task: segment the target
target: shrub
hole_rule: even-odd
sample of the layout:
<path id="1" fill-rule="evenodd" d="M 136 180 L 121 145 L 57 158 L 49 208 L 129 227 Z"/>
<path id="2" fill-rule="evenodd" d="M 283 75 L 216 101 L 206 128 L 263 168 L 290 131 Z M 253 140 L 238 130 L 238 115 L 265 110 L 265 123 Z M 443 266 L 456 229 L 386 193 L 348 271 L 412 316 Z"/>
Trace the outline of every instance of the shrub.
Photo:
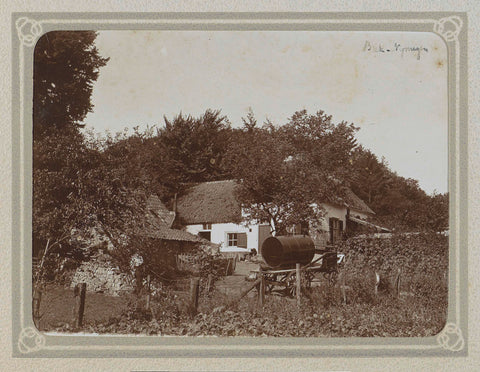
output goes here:
<path id="1" fill-rule="evenodd" d="M 344 270 L 348 278 L 359 278 L 367 271 L 372 271 L 380 274 L 379 290 L 387 293 L 392 291 L 395 278 L 399 268 L 401 271 L 401 290 L 426 295 L 433 295 L 433 292 L 429 294 L 429 289 L 435 289 L 437 295 L 445 297 L 447 293 L 446 286 L 438 286 L 435 282 L 441 283 L 445 281 L 440 279 L 445 277 L 448 269 L 448 237 L 439 234 L 429 233 L 419 233 L 417 234 L 395 234 L 388 238 L 374 238 L 370 236 L 352 238 L 341 243 L 338 247 L 338 251 L 346 255 Z M 363 286 L 358 283 L 354 283 L 355 286 Z M 420 288 L 426 288 L 423 292 Z"/>

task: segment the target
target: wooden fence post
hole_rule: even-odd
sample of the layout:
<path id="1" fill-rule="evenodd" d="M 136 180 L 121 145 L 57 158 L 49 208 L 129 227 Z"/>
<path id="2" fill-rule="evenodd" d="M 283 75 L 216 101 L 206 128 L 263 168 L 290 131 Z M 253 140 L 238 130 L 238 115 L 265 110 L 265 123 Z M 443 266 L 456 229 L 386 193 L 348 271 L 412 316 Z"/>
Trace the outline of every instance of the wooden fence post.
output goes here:
<path id="1" fill-rule="evenodd" d="M 231 262 L 231 261 L 228 257 L 227 262 L 227 264 L 225 276 L 228 276 L 229 274 Z"/>
<path id="2" fill-rule="evenodd" d="M 206 289 L 207 293 L 209 293 L 211 291 L 213 282 L 213 276 L 212 274 L 208 274 L 207 284 Z"/>
<path id="3" fill-rule="evenodd" d="M 84 310 L 85 306 L 86 288 L 86 283 L 79 283 L 74 287 L 74 292 L 75 302 L 73 311 L 74 315 L 73 325 L 75 329 L 76 328 L 82 327 L 83 323 Z"/>
<path id="4" fill-rule="evenodd" d="M 375 283 L 374 286 L 374 292 L 376 298 L 378 294 L 378 288 L 380 281 L 380 276 L 375 270 L 374 274 L 375 278 L 374 276 Z"/>
<path id="5" fill-rule="evenodd" d="M 346 296 L 346 277 L 345 279 L 346 274 L 344 273 L 343 272 L 341 283 L 341 290 L 343 299 L 343 303 L 346 304 L 347 301 Z"/>
<path id="6" fill-rule="evenodd" d="M 258 294 L 258 302 L 259 306 L 263 308 L 265 299 L 265 280 L 262 269 L 260 268 L 259 274 L 260 276 L 260 280 Z"/>
<path id="7" fill-rule="evenodd" d="M 150 308 L 150 299 L 151 295 L 150 286 L 150 275 L 147 275 L 147 289 L 146 306 L 146 310 L 149 310 Z"/>
<path id="8" fill-rule="evenodd" d="M 33 309 L 33 319 L 34 323 L 37 328 L 39 327 L 40 313 L 40 307 L 42 292 L 39 286 L 34 287 L 33 298 L 33 305 L 32 303 Z"/>
<path id="9" fill-rule="evenodd" d="M 402 269 L 398 268 L 398 272 L 395 281 L 395 291 L 397 299 L 399 296 L 400 298 L 400 278 L 401 270 Z"/>
<path id="10" fill-rule="evenodd" d="M 196 311 L 198 306 L 199 285 L 199 278 L 192 278 L 190 284 L 190 300 L 192 308 Z"/>
<path id="11" fill-rule="evenodd" d="M 297 306 L 300 307 L 301 303 L 301 272 L 300 267 L 301 267 L 300 263 L 297 263 L 296 266 L 296 290 Z"/>
<path id="12" fill-rule="evenodd" d="M 233 275 L 233 274 L 235 270 L 235 258 L 228 258 L 227 261 L 226 276 Z"/>

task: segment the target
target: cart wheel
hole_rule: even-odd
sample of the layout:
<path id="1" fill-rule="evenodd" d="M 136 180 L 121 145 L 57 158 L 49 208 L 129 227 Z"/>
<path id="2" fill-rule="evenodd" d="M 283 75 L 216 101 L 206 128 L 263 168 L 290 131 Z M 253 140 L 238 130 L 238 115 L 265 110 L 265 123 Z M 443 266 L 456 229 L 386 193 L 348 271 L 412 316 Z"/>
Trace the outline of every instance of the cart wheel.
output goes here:
<path id="1" fill-rule="evenodd" d="M 305 271 L 303 276 L 302 277 L 302 288 L 311 289 L 311 283 L 314 277 L 314 275 L 313 273 L 309 271 Z"/>
<path id="2" fill-rule="evenodd" d="M 296 295 L 296 274 L 297 273 L 293 272 L 288 274 L 285 280 L 286 284 L 286 293 L 288 296 L 295 297 Z M 309 290 L 311 287 L 311 281 L 313 278 L 313 274 L 309 272 L 303 272 L 302 271 L 300 281 L 301 279 L 301 288 Z"/>
<path id="3" fill-rule="evenodd" d="M 293 272 L 291 273 L 290 273 L 286 276 L 285 281 L 286 285 L 285 292 L 287 296 L 295 297 L 296 295 L 296 274 L 297 273 Z"/>
<path id="4" fill-rule="evenodd" d="M 329 284 L 333 286 L 334 285 L 335 285 L 337 281 L 338 275 L 337 271 L 333 271 L 330 273 L 329 280 Z"/>
<path id="5" fill-rule="evenodd" d="M 337 271 L 330 271 L 332 272 L 328 272 L 324 273 L 324 276 L 327 281 L 329 285 L 335 285 L 335 284 L 337 281 L 338 274 Z"/>

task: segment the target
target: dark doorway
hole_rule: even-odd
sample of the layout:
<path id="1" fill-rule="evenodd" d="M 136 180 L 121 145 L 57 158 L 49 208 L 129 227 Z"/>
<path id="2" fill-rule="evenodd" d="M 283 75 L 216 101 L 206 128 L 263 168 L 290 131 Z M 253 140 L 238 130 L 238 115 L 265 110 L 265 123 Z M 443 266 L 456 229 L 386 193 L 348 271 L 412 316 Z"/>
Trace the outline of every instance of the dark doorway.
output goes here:
<path id="1" fill-rule="evenodd" d="M 200 237 L 205 239 L 209 241 L 211 241 L 211 232 L 209 231 L 200 231 L 198 234 Z"/>

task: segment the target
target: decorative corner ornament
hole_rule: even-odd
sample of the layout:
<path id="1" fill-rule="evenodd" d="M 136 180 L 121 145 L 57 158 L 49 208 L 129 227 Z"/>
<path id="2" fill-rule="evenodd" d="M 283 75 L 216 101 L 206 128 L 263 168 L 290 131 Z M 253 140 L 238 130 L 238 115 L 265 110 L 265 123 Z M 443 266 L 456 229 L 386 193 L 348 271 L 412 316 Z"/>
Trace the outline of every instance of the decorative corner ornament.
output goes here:
<path id="1" fill-rule="evenodd" d="M 42 33 L 42 27 L 40 23 L 32 19 L 26 17 L 22 17 L 16 20 L 15 25 L 17 30 L 18 36 L 22 44 L 28 47 L 34 46 L 38 38 Z"/>
<path id="2" fill-rule="evenodd" d="M 457 352 L 463 349 L 465 345 L 465 342 L 462 333 L 461 329 L 455 324 L 451 323 L 447 323 L 443 330 L 437 335 L 437 343 L 445 349 L 450 351 Z"/>
<path id="3" fill-rule="evenodd" d="M 454 41 L 458 41 L 458 36 L 463 26 L 463 20 L 458 16 L 452 16 L 443 18 L 438 21 L 436 21 L 433 27 L 434 32 L 442 36 L 447 42 Z"/>
<path id="4" fill-rule="evenodd" d="M 33 327 L 28 327 L 23 329 L 20 333 L 18 343 L 18 348 L 21 353 L 26 354 L 38 351 L 42 349 L 45 345 L 45 337 L 41 334 Z"/>

